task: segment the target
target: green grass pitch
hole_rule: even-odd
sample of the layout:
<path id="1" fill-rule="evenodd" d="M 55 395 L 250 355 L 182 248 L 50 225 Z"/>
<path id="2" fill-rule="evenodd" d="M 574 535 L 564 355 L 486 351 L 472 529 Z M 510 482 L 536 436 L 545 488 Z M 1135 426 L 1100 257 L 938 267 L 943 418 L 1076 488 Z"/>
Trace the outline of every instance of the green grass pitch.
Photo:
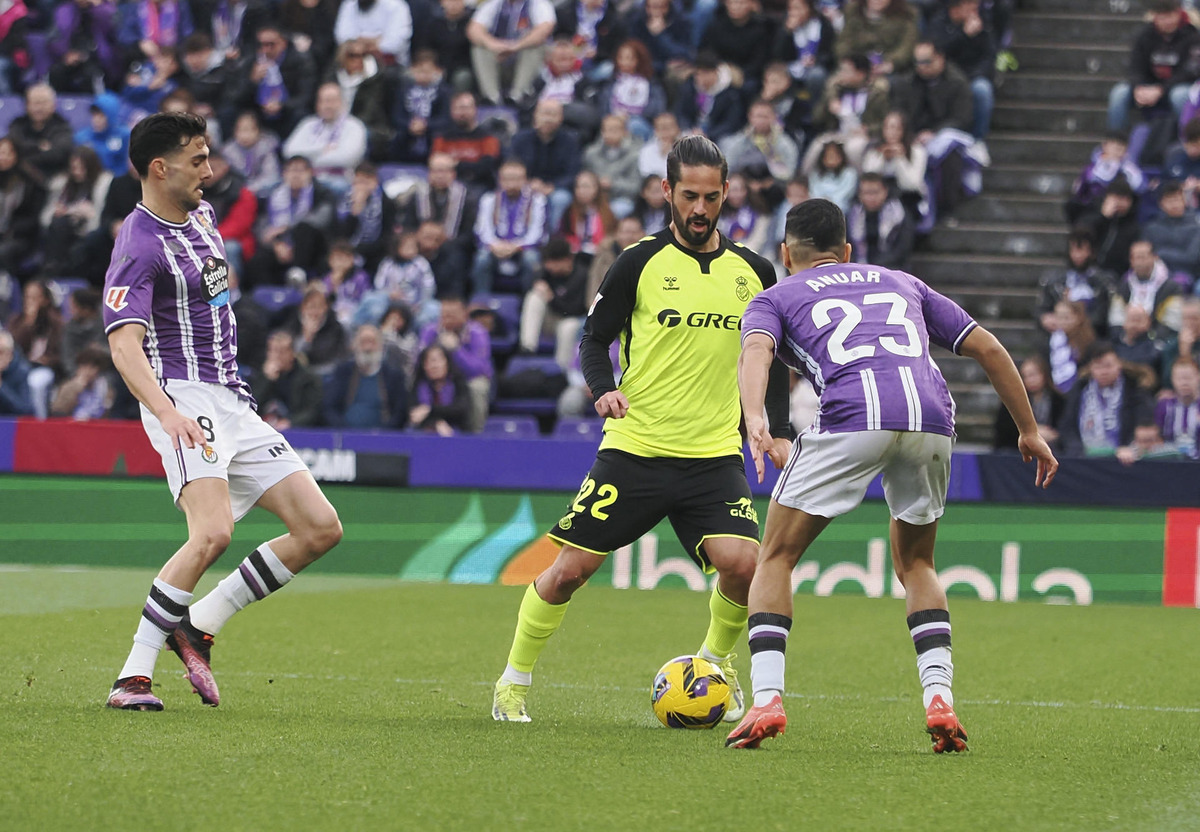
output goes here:
<path id="1" fill-rule="evenodd" d="M 689 591 L 584 589 L 538 665 L 529 726 L 491 722 L 490 685 L 503 667 L 521 588 L 403 583 L 390 579 L 310 574 L 234 619 L 217 640 L 213 658 L 223 704 L 206 709 L 181 678 L 177 658 L 164 652 L 155 683 L 168 708 L 162 713 L 109 712 L 101 703 L 128 647 L 152 571 L 137 569 L 6 568 L 0 571 L 0 830 L 202 829 L 593 830 L 613 829 L 1161 830 L 1200 828 L 1200 620 L 1194 611 L 1131 606 L 1079 607 L 954 602 L 957 707 L 971 738 L 970 753 L 934 757 L 924 728 L 912 648 L 898 601 L 800 596 L 789 652 L 788 733 L 755 753 L 723 750 L 723 732 L 674 732 L 657 725 L 648 703 L 653 672 L 669 657 L 698 648 L 705 624 L 706 598 Z"/>

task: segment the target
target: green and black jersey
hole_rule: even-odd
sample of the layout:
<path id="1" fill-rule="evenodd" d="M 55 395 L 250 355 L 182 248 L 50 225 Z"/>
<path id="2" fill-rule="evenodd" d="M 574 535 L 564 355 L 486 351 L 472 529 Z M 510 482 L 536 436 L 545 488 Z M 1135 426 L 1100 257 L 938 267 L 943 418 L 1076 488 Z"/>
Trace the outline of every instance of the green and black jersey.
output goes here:
<path id="1" fill-rule="evenodd" d="M 609 269 L 588 316 L 581 345 L 581 368 L 595 398 L 616 388 L 608 349 L 619 336 L 622 376 L 619 387 L 630 403 L 624 419 L 607 419 L 601 449 L 613 448 L 644 457 L 711 458 L 740 453 L 743 442 L 739 429 L 741 418 L 737 379 L 741 317 L 750 299 L 777 281 L 773 264 L 740 244 L 728 242 L 722 234 L 718 250 L 702 254 L 681 246 L 669 227 L 625 249 Z M 772 434 L 789 437 L 786 373 L 773 372 L 768 408 Z"/>

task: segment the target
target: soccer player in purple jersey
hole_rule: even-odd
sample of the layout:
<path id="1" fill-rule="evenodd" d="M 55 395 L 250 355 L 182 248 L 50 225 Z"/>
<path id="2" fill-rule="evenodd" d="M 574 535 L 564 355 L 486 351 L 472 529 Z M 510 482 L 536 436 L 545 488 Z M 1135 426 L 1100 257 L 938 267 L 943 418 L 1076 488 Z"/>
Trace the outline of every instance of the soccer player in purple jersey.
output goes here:
<path id="1" fill-rule="evenodd" d="M 187 515 L 188 539 L 159 572 L 142 611 L 132 650 L 108 697 L 108 707 L 136 710 L 162 710 L 163 703 L 152 691 L 152 676 L 159 652 L 166 643 L 183 660 L 189 680 L 205 705 L 217 706 L 220 697 L 208 663 L 213 637 L 238 610 L 278 589 L 341 540 L 339 517 L 286 440 L 257 416 L 248 385 L 238 376 L 236 324 L 230 304 L 229 271 L 212 207 L 202 201 L 204 184 L 212 177 L 204 118 L 189 114 L 155 114 L 137 123 L 130 137 L 130 159 L 142 182 L 143 198 L 120 229 L 105 280 L 104 321 L 115 366 L 140 403 L 144 429 L 161 457 L 175 503 Z M 229 546 L 234 523 L 257 504 L 282 519 L 289 532 L 259 546 L 209 594 L 192 605 L 192 593 L 200 577 Z"/>
<path id="2" fill-rule="evenodd" d="M 784 730 L 784 653 L 792 620 L 792 569 L 831 520 L 858 507 L 872 479 L 881 472 L 891 519 L 890 533 L 893 567 L 906 593 L 907 623 L 915 645 L 928 729 L 935 753 L 966 750 L 967 737 L 953 709 L 950 621 L 946 596 L 933 565 L 937 522 L 944 510 L 954 434 L 954 403 L 929 350 L 930 342 L 978 360 L 1020 430 L 1018 445 L 1025 460 L 1037 459 L 1036 485 L 1048 486 L 1059 466 L 1038 428 L 1016 367 L 1002 345 L 958 306 L 908 273 L 851 262 L 844 216 L 834 203 L 814 198 L 788 211 L 782 259 L 791 276 L 753 298 L 743 314 L 739 383 L 747 431 L 760 482 L 769 435 L 762 410 L 767 372 L 774 356 L 809 378 L 821 397 L 817 420 L 801 437 L 774 489 L 749 598 L 749 637 L 754 705 L 725 742 L 728 747 L 753 748 Z"/>

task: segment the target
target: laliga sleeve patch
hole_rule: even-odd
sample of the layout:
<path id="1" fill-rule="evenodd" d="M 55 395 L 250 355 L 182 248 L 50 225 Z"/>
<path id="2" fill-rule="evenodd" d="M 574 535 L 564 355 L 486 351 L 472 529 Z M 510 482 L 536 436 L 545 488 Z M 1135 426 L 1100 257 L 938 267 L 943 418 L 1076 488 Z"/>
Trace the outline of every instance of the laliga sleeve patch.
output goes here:
<path id="1" fill-rule="evenodd" d="M 201 274 L 201 284 L 202 296 L 206 302 L 215 307 L 219 307 L 228 304 L 230 299 L 228 266 L 225 260 L 210 255 L 204 258 Z"/>
<path id="2" fill-rule="evenodd" d="M 128 286 L 113 286 L 106 289 L 105 301 L 105 305 L 115 312 L 120 312 L 129 305 L 126 300 L 130 287 Z"/>

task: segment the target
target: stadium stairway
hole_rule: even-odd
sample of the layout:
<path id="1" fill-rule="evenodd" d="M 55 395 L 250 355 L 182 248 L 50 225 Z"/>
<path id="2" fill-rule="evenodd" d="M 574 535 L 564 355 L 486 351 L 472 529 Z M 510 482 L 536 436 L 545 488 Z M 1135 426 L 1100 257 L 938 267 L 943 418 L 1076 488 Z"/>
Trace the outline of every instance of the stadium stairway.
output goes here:
<path id="1" fill-rule="evenodd" d="M 926 248 L 912 257 L 912 271 L 940 291 L 959 302 L 1019 358 L 1038 350 L 1045 340 L 1033 322 L 1040 279 L 1064 265 L 1067 230 L 1062 207 L 1072 183 L 1105 131 L 1107 98 L 1111 86 L 1125 75 L 1133 32 L 1141 17 L 1141 0 L 1024 0 L 1014 17 L 1013 51 L 1020 69 L 1006 74 L 997 90 L 991 132 L 987 142 L 993 164 L 985 171 L 983 194 L 960 207 L 952 227 L 943 223 L 932 232 Z M 960 443 L 990 447 L 994 414 L 999 402 L 978 365 L 970 359 L 942 356 L 938 360 L 958 404 L 958 429 Z"/>

